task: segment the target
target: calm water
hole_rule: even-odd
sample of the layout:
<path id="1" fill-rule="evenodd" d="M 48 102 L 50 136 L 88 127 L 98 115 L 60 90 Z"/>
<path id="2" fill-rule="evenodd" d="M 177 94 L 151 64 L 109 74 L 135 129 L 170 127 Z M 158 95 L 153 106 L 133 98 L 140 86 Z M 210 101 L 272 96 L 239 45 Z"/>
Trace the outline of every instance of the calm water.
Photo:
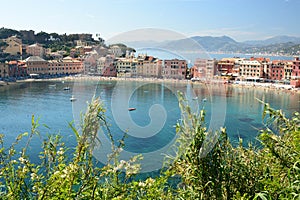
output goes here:
<path id="1" fill-rule="evenodd" d="M 171 144 L 175 137 L 175 124 L 180 120 L 180 112 L 176 95 L 178 90 L 183 91 L 188 99 L 190 104 L 194 110 L 204 107 L 207 113 L 206 117 L 207 125 L 213 127 L 213 122 L 219 120 L 218 124 L 224 125 L 227 129 L 231 141 L 236 144 L 239 138 L 243 138 L 246 143 L 250 141 L 254 142 L 258 133 L 257 128 L 263 127 L 262 120 L 262 113 L 263 107 L 255 98 L 260 99 L 271 104 L 275 109 L 283 109 L 287 115 L 300 110 L 300 95 L 284 91 L 277 91 L 255 88 L 241 88 L 222 85 L 207 86 L 194 84 L 170 83 L 145 83 L 125 81 L 116 82 L 112 81 L 83 81 L 79 82 L 42 82 L 24 83 L 0 88 L 0 133 L 5 134 L 6 147 L 11 144 L 19 133 L 30 132 L 32 115 L 39 119 L 40 138 L 35 136 L 30 146 L 30 152 L 34 160 L 38 160 L 37 156 L 43 139 L 52 133 L 61 133 L 68 147 L 73 148 L 76 143 L 74 135 L 68 126 L 68 122 L 79 124 L 80 113 L 84 112 L 88 101 L 94 96 L 100 97 L 107 110 L 106 115 L 111 127 L 115 140 L 120 139 L 126 131 L 128 135 L 125 141 L 125 152 L 133 153 L 147 153 L 152 156 L 152 152 L 157 151 Z M 78 99 L 74 102 L 69 101 L 72 95 Z M 128 112 L 128 107 L 135 107 L 135 111 Z M 71 90 L 62 90 L 68 85 Z M 104 145 L 104 149 L 110 147 Z M 55 87 L 48 86 L 55 84 Z"/>

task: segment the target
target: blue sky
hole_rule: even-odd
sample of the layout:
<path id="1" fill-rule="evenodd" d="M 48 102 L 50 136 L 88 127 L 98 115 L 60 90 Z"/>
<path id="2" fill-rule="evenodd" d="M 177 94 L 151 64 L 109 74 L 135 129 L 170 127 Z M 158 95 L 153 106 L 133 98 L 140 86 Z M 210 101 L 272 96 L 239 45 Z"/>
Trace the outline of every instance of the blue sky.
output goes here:
<path id="1" fill-rule="evenodd" d="M 33 0 L 10 0 L 1 2 L 0 23 L 0 27 L 4 27 L 19 30 L 27 30 L 31 29 L 37 32 L 43 31 L 47 32 L 68 33 L 100 33 L 105 40 L 121 33 L 137 29 L 146 28 L 155 28 L 166 29 L 178 32 L 187 36 L 204 35 L 218 36 L 227 35 L 238 41 L 262 39 L 278 35 L 300 36 L 299 14 L 300 10 L 300 0 L 150 0 L 81 0 L 53 0 L 49 1 Z"/>

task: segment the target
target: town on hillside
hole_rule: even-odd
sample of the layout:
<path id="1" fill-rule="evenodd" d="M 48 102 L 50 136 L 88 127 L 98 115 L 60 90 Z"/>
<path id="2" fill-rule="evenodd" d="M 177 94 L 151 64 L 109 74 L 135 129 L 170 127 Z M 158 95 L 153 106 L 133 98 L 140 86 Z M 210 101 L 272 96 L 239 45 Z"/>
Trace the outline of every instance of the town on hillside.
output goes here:
<path id="1" fill-rule="evenodd" d="M 92 34 L 78 34 L 64 35 L 41 33 L 35 34 L 34 31 L 23 31 L 17 32 L 10 31 L 6 38 L 0 38 L 0 81 L 10 82 L 22 79 L 35 78 L 53 78 L 81 74 L 95 76 L 111 77 L 134 78 L 139 77 L 154 78 L 177 79 L 190 79 L 194 81 L 206 81 L 213 80 L 263 82 L 280 83 L 288 85 L 295 88 L 300 87 L 300 60 L 297 56 L 292 60 L 273 60 L 263 57 L 240 58 L 236 57 L 230 58 L 222 58 L 221 60 L 197 58 L 191 67 L 188 63 L 188 61 L 176 58 L 167 60 L 163 60 L 150 55 L 142 54 L 135 55 L 135 50 L 123 44 L 105 45 L 104 40 L 100 37 L 96 40 L 93 39 Z"/>

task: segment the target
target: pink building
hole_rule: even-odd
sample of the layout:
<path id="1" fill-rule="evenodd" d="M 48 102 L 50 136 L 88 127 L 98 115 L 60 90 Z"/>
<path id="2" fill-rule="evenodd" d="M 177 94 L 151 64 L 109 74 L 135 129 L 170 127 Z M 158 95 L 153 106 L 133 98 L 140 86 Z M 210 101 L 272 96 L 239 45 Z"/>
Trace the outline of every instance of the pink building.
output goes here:
<path id="1" fill-rule="evenodd" d="M 185 60 L 173 59 L 171 60 L 164 60 L 163 75 L 164 78 L 183 79 L 187 78 L 186 77 L 187 67 L 187 61 Z"/>
<path id="2" fill-rule="evenodd" d="M 300 62 L 299 57 L 295 57 L 293 61 L 292 69 L 291 84 L 292 85 L 296 87 L 300 87 Z"/>
<path id="3" fill-rule="evenodd" d="M 9 61 L 8 64 L 8 76 L 11 77 L 26 77 L 27 75 L 27 66 L 25 62 L 23 61 Z"/>
<path id="4" fill-rule="evenodd" d="M 214 60 L 208 59 L 196 59 L 194 65 L 191 69 L 191 74 L 192 78 L 207 79 L 212 79 L 215 74 L 217 70 L 216 67 L 217 67 L 217 63 L 215 59 Z"/>
<path id="5" fill-rule="evenodd" d="M 26 47 L 26 53 L 32 56 L 36 56 L 43 57 L 45 53 L 45 51 L 43 47 L 39 44 L 35 43 L 37 44 L 30 45 Z"/>
<path id="6" fill-rule="evenodd" d="M 285 66 L 283 62 L 280 60 L 275 60 L 273 61 L 272 62 L 272 63 L 270 67 L 269 74 L 270 72 L 269 76 L 271 80 L 277 80 L 279 81 L 284 79 L 284 74 L 285 70 L 284 66 Z"/>

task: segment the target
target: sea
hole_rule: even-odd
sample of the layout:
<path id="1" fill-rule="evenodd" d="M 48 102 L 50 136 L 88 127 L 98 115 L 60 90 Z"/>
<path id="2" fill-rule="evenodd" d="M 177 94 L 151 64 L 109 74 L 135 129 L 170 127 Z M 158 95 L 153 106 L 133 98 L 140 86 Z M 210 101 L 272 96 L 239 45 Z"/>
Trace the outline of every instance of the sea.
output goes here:
<path id="1" fill-rule="evenodd" d="M 201 110 L 205 110 L 205 125 L 208 130 L 219 130 L 221 126 L 226 128 L 229 138 L 233 145 L 238 145 L 241 138 L 246 146 L 250 143 L 259 145 L 257 138 L 260 129 L 265 127 L 262 115 L 264 106 L 261 101 L 269 103 L 275 109 L 281 109 L 289 117 L 295 112 L 300 112 L 300 94 L 292 91 L 263 88 L 238 87 L 225 84 L 197 84 L 185 81 L 163 81 L 159 80 L 147 81 L 121 80 L 103 80 L 99 81 L 86 79 L 82 79 L 78 81 L 42 81 L 18 83 L 13 85 L 0 87 L 0 133 L 4 135 L 4 146 L 9 147 L 15 140 L 18 134 L 31 131 L 32 116 L 39 122 L 38 134 L 33 137 L 28 149 L 31 158 L 35 163 L 39 163 L 39 153 L 43 142 L 50 134 L 60 134 L 68 149 L 74 149 L 76 145 L 76 138 L 69 125 L 71 122 L 79 131 L 81 122 L 89 102 L 94 98 L 100 98 L 106 111 L 105 115 L 115 144 L 126 135 L 125 142 L 120 159 L 126 159 L 139 154 L 143 154 L 142 172 L 151 172 L 161 168 L 165 155 L 170 152 L 178 136 L 176 132 L 176 124 L 181 124 L 186 115 L 182 113 L 179 104 L 179 92 L 181 92 L 186 100 L 185 104 L 190 106 L 191 110 L 196 116 Z M 104 164 L 108 162 L 107 157 L 111 152 L 111 142 L 106 129 L 102 124 L 98 134 L 101 144 L 95 148 L 94 155 L 97 160 Z M 26 143 L 26 139 L 17 146 L 20 150 Z M 69 101 L 72 96 L 76 101 Z M 70 90 L 64 90 L 67 86 Z M 132 111 L 127 110 L 133 107 Z"/>

